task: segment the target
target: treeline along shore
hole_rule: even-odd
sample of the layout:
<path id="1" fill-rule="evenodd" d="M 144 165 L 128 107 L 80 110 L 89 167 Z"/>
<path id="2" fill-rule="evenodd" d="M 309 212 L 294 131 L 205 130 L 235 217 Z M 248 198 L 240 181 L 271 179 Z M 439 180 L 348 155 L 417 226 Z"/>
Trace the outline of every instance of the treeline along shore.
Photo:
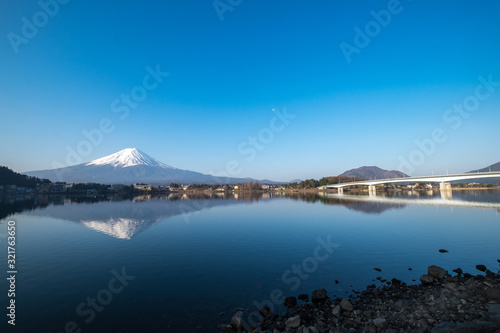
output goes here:
<path id="1" fill-rule="evenodd" d="M 327 190 L 323 186 L 349 182 L 362 181 L 366 179 L 355 177 L 324 177 L 319 180 L 309 179 L 298 182 L 284 183 L 261 184 L 257 181 L 251 181 L 234 184 L 184 184 L 172 183 L 165 185 L 141 183 L 127 184 L 115 184 L 81 183 L 74 184 L 63 182 L 52 182 L 47 179 L 41 179 L 20 174 L 0 165 L 0 194 L 62 194 L 66 193 L 73 194 L 101 195 L 112 194 L 171 193 L 181 192 L 186 193 L 210 193 L 217 192 L 221 193 L 236 192 L 303 192 L 336 191 L 335 189 Z M 383 184 L 375 186 L 378 191 L 431 190 L 440 188 L 437 184 L 427 183 L 417 183 L 413 184 Z M 453 189 L 491 189 L 498 187 L 491 184 L 471 183 L 452 184 Z M 349 186 L 345 191 L 358 192 L 368 191 L 368 186 L 361 185 Z"/>

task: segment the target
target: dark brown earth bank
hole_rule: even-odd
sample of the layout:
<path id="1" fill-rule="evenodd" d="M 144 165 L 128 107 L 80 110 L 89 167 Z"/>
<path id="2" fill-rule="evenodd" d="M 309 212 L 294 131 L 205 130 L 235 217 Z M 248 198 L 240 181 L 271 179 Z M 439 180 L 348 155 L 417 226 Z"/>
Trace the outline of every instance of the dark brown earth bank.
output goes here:
<path id="1" fill-rule="evenodd" d="M 311 296 L 303 294 L 296 297 L 285 297 L 284 304 L 288 309 L 285 313 L 271 312 L 269 308 L 264 307 L 259 311 L 263 318 L 259 323 L 249 324 L 247 312 L 239 310 L 231 319 L 231 323 L 219 325 L 220 330 L 227 332 L 255 332 L 276 333 L 287 332 L 310 333 L 329 333 L 346 332 L 350 333 L 401 332 L 417 332 L 446 333 L 450 332 L 469 333 L 500 333 L 500 271 L 495 274 L 482 265 L 475 267 L 486 274 L 473 276 L 458 269 L 453 271 L 457 274 L 453 276 L 442 268 L 434 265 L 428 267 L 428 272 L 420 277 L 421 284 L 408 285 L 394 278 L 381 286 L 370 285 L 364 290 L 355 292 L 348 298 L 329 298 L 325 289 L 315 290 Z"/>

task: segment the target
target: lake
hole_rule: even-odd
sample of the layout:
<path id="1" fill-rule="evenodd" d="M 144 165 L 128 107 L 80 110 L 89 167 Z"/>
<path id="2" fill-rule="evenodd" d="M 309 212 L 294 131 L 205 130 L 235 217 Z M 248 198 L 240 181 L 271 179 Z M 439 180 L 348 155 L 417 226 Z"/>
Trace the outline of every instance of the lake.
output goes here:
<path id="1" fill-rule="evenodd" d="M 1 323 L 9 331 L 32 332 L 217 332 L 216 325 L 229 322 L 237 307 L 249 309 L 249 322 L 264 304 L 282 312 L 282 297 L 310 293 L 315 289 L 326 288 L 329 296 L 343 296 L 372 283 L 380 284 L 376 277 L 386 279 L 397 278 L 408 283 L 417 283 L 429 264 L 438 265 L 450 271 L 458 267 L 477 275 L 476 264 L 483 264 L 493 271 L 498 271 L 500 254 L 500 190 L 454 191 L 451 199 L 443 199 L 439 192 L 379 194 L 375 197 L 366 195 L 310 194 L 281 195 L 277 194 L 201 196 L 174 195 L 159 198 L 137 197 L 133 199 L 71 197 L 1 198 L 0 206 L 0 249 L 7 254 L 7 221 L 16 221 L 16 327 Z M 2 295 L 10 288 L 3 278 L 0 285 Z M 7 272 L 6 255 L 2 255 L 1 270 Z M 2 296 L 3 311 L 8 304 Z"/>

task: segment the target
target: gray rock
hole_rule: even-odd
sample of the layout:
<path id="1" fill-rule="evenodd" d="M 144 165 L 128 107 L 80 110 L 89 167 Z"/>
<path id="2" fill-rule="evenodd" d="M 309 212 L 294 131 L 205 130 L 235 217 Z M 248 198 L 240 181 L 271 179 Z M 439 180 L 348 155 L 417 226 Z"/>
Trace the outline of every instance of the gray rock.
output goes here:
<path id="1" fill-rule="evenodd" d="M 485 290 L 486 296 L 490 299 L 496 300 L 500 300 L 500 288 L 486 288 Z"/>
<path id="2" fill-rule="evenodd" d="M 326 289 L 322 288 L 320 289 L 314 290 L 312 294 L 311 299 L 313 302 L 317 301 L 321 301 L 327 298 L 327 293 Z"/>
<path id="3" fill-rule="evenodd" d="M 399 300 L 395 302 L 394 306 L 400 309 L 408 306 L 409 302 L 410 301 L 404 300 Z"/>
<path id="4" fill-rule="evenodd" d="M 242 311 L 238 311 L 231 319 L 231 326 L 238 331 L 239 330 L 243 327 L 243 313 Z"/>
<path id="5" fill-rule="evenodd" d="M 489 304 L 488 307 L 488 311 L 491 315 L 492 314 L 500 315 L 500 304 Z"/>
<path id="6" fill-rule="evenodd" d="M 233 332 L 234 330 L 234 328 L 229 324 L 220 324 L 222 325 L 218 325 L 218 327 L 221 331 L 226 332 Z"/>
<path id="7" fill-rule="evenodd" d="M 455 283 L 446 283 L 445 286 L 445 288 L 450 290 L 454 291 L 456 290 L 456 286 Z"/>
<path id="8" fill-rule="evenodd" d="M 423 274 L 420 278 L 421 283 L 424 284 L 432 284 L 434 280 L 432 276 L 425 274 Z"/>
<path id="9" fill-rule="evenodd" d="M 316 327 L 312 326 L 309 326 L 308 328 L 310 333 L 319 333 L 319 331 Z"/>
<path id="10" fill-rule="evenodd" d="M 445 277 L 447 273 L 447 271 L 440 267 L 435 265 L 432 265 L 428 267 L 428 275 L 438 279 L 441 279 Z"/>
<path id="11" fill-rule="evenodd" d="M 353 307 L 349 300 L 345 299 L 342 299 L 341 303 L 340 304 L 341 308 L 346 311 L 352 311 L 353 309 Z"/>
<path id="12" fill-rule="evenodd" d="M 285 323 L 286 327 L 294 328 L 298 328 L 300 325 L 300 317 L 298 314 L 297 316 L 291 317 L 287 319 Z"/>
<path id="13" fill-rule="evenodd" d="M 341 310 L 341 309 L 340 305 L 337 305 L 333 308 L 332 313 L 335 316 L 340 316 Z"/>
<path id="14" fill-rule="evenodd" d="M 373 320 L 373 323 L 376 327 L 383 328 L 387 327 L 388 324 L 385 318 L 382 318 L 380 317 Z"/>

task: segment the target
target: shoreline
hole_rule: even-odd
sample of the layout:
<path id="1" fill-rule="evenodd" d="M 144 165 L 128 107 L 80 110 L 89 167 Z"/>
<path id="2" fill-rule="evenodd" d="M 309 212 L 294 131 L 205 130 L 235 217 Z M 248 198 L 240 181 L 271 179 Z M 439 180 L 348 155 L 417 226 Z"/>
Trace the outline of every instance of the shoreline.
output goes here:
<path id="1" fill-rule="evenodd" d="M 442 268 L 433 265 L 428 267 L 428 272 L 420 277 L 420 284 L 409 285 L 397 279 L 386 281 L 381 286 L 369 285 L 363 290 L 356 290 L 346 298 L 329 298 L 326 289 L 317 289 L 310 295 L 303 294 L 284 298 L 284 304 L 287 308 L 285 313 L 272 312 L 266 307 L 259 310 L 262 319 L 258 324 L 250 325 L 246 322 L 248 314 L 239 310 L 231 319 L 231 323 L 217 326 L 223 332 L 282 333 L 356 333 L 398 332 L 441 333 L 451 332 L 476 333 L 500 333 L 500 269 L 497 274 L 478 264 L 477 269 L 485 274 L 472 275 L 459 269 L 452 270 L 457 274 L 452 276 Z"/>

